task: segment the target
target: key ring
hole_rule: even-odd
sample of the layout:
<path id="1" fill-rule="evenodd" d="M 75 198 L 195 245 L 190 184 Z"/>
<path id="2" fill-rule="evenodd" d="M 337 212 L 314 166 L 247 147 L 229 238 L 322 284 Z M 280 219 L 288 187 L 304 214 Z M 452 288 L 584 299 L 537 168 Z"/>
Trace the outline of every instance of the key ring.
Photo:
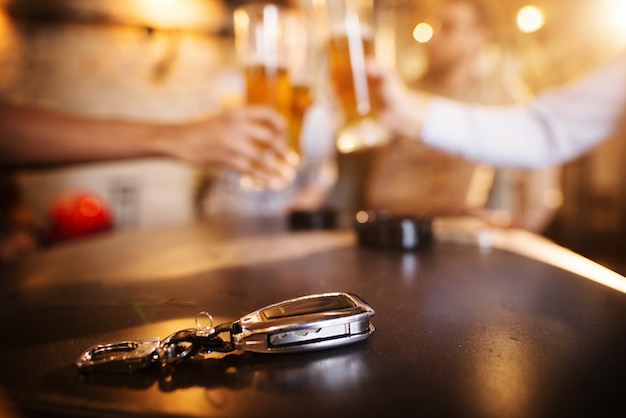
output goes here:
<path id="1" fill-rule="evenodd" d="M 215 332 L 215 330 L 213 327 L 213 317 L 208 311 L 202 311 L 197 314 L 195 318 L 195 322 L 197 330 L 197 336 L 201 337 L 205 337 Z M 201 319 L 204 317 L 208 318 L 209 322 L 208 326 L 201 325 Z"/>
<path id="2" fill-rule="evenodd" d="M 193 328 L 189 328 L 178 331 L 170 335 L 162 342 L 161 347 L 164 351 L 165 355 L 165 362 L 168 364 L 191 357 L 196 353 L 197 348 L 191 339 L 196 334 L 197 330 Z"/>
<path id="3" fill-rule="evenodd" d="M 161 346 L 165 354 L 165 363 L 170 364 L 180 360 L 185 360 L 193 357 L 199 354 L 207 354 L 214 351 L 223 352 L 229 352 L 234 349 L 232 345 L 218 336 L 224 332 L 230 332 L 232 327 L 232 323 L 227 323 L 221 324 L 215 328 L 213 326 L 213 317 L 208 311 L 202 311 L 197 314 L 195 320 L 196 328 L 183 329 L 171 335 L 164 340 Z M 208 325 L 203 324 L 204 318 L 208 319 Z"/>

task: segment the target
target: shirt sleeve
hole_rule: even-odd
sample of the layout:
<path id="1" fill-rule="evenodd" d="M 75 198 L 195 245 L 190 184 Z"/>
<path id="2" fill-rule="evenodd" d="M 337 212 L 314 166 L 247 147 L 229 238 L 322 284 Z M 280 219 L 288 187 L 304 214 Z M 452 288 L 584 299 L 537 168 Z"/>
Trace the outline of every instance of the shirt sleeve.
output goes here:
<path id="1" fill-rule="evenodd" d="M 439 97 L 432 100 L 422 132 L 423 141 L 429 145 L 454 154 L 458 154 L 470 160 L 500 166 L 510 166 L 526 168 L 535 168 L 564 162 L 575 158 L 610 136 L 625 115 L 626 105 L 626 52 L 578 82 L 570 86 L 549 91 L 539 96 L 527 106 L 510 106 L 494 107 L 470 105 Z"/>

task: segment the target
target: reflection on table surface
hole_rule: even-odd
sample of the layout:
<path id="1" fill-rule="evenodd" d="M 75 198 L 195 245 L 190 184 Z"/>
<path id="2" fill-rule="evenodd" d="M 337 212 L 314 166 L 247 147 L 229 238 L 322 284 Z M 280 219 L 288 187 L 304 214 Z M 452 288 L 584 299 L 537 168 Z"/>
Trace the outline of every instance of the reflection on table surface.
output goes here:
<path id="1" fill-rule="evenodd" d="M 625 412 L 621 372 L 626 371 L 626 294 L 584 278 L 607 274 L 619 285 L 623 278 L 543 239 L 517 231 L 479 230 L 484 238 L 476 240 L 477 232 L 466 225 L 437 224 L 439 240 L 429 249 L 416 252 L 385 251 L 358 247 L 352 229 L 290 232 L 280 220 L 239 222 L 221 221 L 162 230 L 125 231 L 52 248 L 4 271 L 0 322 L 7 337 L 0 342 L 0 354 L 5 360 L 0 383 L 20 412 L 43 416 L 294 416 L 346 415 L 375 416 L 401 411 L 430 416 L 562 416 Z M 119 375 L 80 375 L 73 363 L 81 352 L 96 343 L 164 337 L 180 329 L 193 327 L 196 312 L 211 311 L 216 323 L 233 320 L 262 306 L 297 296 L 328 291 L 350 291 L 362 296 L 376 311 L 374 334 L 366 341 L 349 346 L 306 354 L 270 355 L 237 352 L 211 355 L 209 359 L 165 369 Z M 576 274 L 545 262 L 553 260 L 558 253 L 563 265 L 583 266 Z M 544 260 L 530 259 L 530 249 L 538 250 Z"/>

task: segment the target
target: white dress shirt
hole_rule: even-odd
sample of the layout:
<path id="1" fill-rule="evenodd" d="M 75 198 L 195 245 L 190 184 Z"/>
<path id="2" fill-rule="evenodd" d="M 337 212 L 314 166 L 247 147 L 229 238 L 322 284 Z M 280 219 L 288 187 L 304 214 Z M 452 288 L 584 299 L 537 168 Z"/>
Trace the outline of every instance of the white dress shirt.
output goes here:
<path id="1" fill-rule="evenodd" d="M 575 84 L 543 93 L 526 106 L 514 106 L 494 107 L 470 105 L 439 97 L 432 101 L 422 132 L 423 141 L 429 145 L 454 154 L 459 154 L 468 159 L 498 166 L 511 166 L 533 168 L 560 163 L 576 158 L 611 135 L 626 114 L 626 51 Z"/>

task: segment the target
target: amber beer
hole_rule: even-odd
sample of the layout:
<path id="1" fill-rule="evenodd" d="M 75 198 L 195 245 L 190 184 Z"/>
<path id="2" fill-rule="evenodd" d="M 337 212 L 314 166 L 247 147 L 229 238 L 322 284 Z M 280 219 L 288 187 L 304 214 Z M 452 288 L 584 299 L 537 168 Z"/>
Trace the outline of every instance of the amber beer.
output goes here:
<path id="1" fill-rule="evenodd" d="M 289 147 L 301 157 L 300 135 L 305 112 L 311 104 L 310 89 L 307 85 L 292 85 L 290 79 L 288 71 L 283 68 L 274 68 L 258 65 L 245 68 L 246 85 L 247 91 L 246 98 L 248 103 L 269 106 L 277 110 L 288 122 Z"/>
<path id="2" fill-rule="evenodd" d="M 275 109 L 287 119 L 291 116 L 292 89 L 287 70 L 283 68 L 273 68 L 261 65 L 256 66 L 249 66 L 245 68 L 246 86 L 246 96 L 248 104 L 262 105 L 266 105 Z"/>
<path id="3" fill-rule="evenodd" d="M 355 40 L 345 35 L 333 35 L 329 41 L 329 70 L 335 93 L 344 113 L 344 127 L 359 123 L 367 118 L 376 119 L 376 113 L 370 97 L 372 87 L 365 73 L 365 62 L 368 58 L 373 56 L 374 50 L 373 39 L 362 37 L 357 41 L 360 45 L 355 45 Z"/>
<path id="4" fill-rule="evenodd" d="M 310 86 L 306 85 L 292 85 L 291 114 L 289 120 L 289 145 L 293 151 L 297 153 L 303 159 L 303 155 L 301 141 L 301 134 L 305 113 L 312 103 L 312 99 L 311 95 Z"/>

